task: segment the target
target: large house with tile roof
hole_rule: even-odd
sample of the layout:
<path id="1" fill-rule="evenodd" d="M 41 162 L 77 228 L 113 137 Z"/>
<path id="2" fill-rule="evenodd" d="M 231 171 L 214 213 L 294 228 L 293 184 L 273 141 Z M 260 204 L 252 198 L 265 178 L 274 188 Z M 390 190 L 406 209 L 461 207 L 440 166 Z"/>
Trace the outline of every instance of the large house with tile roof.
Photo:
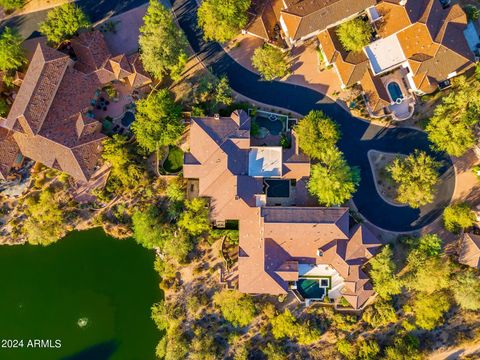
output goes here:
<path id="1" fill-rule="evenodd" d="M 99 89 L 113 81 L 123 82 L 135 88 L 147 85 L 152 81 L 144 72 L 137 54 L 127 57 L 123 55 L 112 57 L 103 37 L 99 31 L 88 31 L 81 34 L 70 42 L 74 54 L 67 54 L 50 47 L 41 42 L 38 43 L 22 83 L 6 119 L 0 119 L 0 177 L 6 178 L 13 163 L 12 159 L 17 158 L 19 154 L 70 175 L 76 180 L 87 182 L 95 172 L 100 155 L 102 142 L 106 136 L 102 134 L 102 124 L 92 113 L 92 104 Z"/>
<path id="2" fill-rule="evenodd" d="M 189 139 L 190 150 L 185 154 L 183 173 L 188 182 L 190 195 L 208 198 L 210 202 L 212 223 L 220 227 L 230 220 L 239 220 L 239 233 L 238 288 L 243 293 L 280 295 L 292 290 L 301 301 L 323 300 L 327 297 L 338 302 L 343 298 L 353 309 L 360 310 L 374 293 L 370 281 L 362 269 L 365 262 L 379 250 L 380 244 L 373 234 L 363 226 L 350 224 L 348 208 L 324 208 L 316 206 L 308 194 L 307 184 L 310 173 L 310 160 L 298 150 L 293 132 L 291 149 L 272 146 L 252 146 L 250 137 L 251 119 L 244 111 L 236 111 L 229 117 L 192 118 Z"/>
<path id="3" fill-rule="evenodd" d="M 458 4 L 447 6 L 439 0 L 255 0 L 251 11 L 253 17 L 245 31 L 259 37 L 272 44 L 287 47 L 296 46 L 311 38 L 317 38 L 326 65 L 333 67 L 339 78 L 343 88 L 360 84 L 364 97 L 367 110 L 372 117 L 381 117 L 390 116 L 396 120 L 405 120 L 413 114 L 415 102 L 415 95 L 429 94 L 450 84 L 449 80 L 473 67 L 480 54 L 479 24 L 468 21 L 466 14 Z M 339 24 L 360 16 L 372 24 L 375 34 L 371 43 L 360 52 L 354 53 L 345 50 L 337 37 L 336 31 Z"/>
<path id="4" fill-rule="evenodd" d="M 372 7 L 366 9 L 365 18 L 372 23 L 377 38 L 360 53 L 353 54 L 344 50 L 337 36 L 335 27 L 327 28 L 319 34 L 318 38 L 326 63 L 333 66 L 344 88 L 357 84 L 362 88 L 368 111 L 372 117 L 392 116 L 396 120 L 408 119 L 413 113 L 416 95 L 428 94 L 449 84 L 449 79 L 461 74 L 474 66 L 480 41 L 476 26 L 468 21 L 465 13 L 457 3 L 445 8 L 439 0 L 385 0 Z"/>
<path id="5" fill-rule="evenodd" d="M 377 0 L 266 0 L 254 0 L 251 11 L 252 19 L 245 30 L 251 34 L 262 38 L 271 43 L 279 43 L 279 36 L 283 39 L 288 47 L 298 45 L 309 39 L 313 38 L 326 28 L 332 27 L 346 20 L 356 17 L 365 11 L 365 9 L 376 4 Z"/>

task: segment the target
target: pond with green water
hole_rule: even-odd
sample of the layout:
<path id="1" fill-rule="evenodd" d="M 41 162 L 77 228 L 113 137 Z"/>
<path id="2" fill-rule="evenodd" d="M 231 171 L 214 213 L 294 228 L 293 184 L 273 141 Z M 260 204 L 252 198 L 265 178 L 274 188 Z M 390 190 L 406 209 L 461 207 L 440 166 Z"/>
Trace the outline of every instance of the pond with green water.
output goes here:
<path id="1" fill-rule="evenodd" d="M 0 282 L 1 286 L 0 305 L 0 360 L 56 360 L 155 360 L 155 347 L 161 336 L 150 317 L 150 306 L 162 298 L 158 275 L 153 269 L 154 253 L 139 246 L 132 240 L 117 240 L 107 236 L 99 229 L 72 233 L 57 243 L 46 247 L 25 245 L 21 246 L 0 246 Z"/>

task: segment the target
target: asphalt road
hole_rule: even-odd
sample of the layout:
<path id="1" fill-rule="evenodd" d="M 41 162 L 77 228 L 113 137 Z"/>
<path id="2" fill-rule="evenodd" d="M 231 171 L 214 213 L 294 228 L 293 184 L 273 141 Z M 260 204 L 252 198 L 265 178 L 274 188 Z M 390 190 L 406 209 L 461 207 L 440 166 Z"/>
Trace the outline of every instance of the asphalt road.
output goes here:
<path id="1" fill-rule="evenodd" d="M 354 117 L 331 99 L 311 89 L 277 81 L 270 82 L 262 81 L 258 75 L 244 68 L 231 58 L 218 43 L 203 42 L 201 31 L 196 27 L 196 0 L 173 0 L 173 10 L 192 47 L 202 61 L 217 75 L 226 75 L 229 79 L 231 87 L 237 92 L 256 101 L 288 109 L 301 114 L 305 114 L 314 109 L 322 110 L 340 125 L 342 136 L 339 145 L 350 165 L 360 167 L 362 179 L 358 190 L 352 199 L 362 215 L 372 223 L 381 228 L 392 231 L 405 232 L 419 229 L 429 224 L 441 215 L 443 209 L 451 200 L 455 185 L 455 177 L 452 163 L 449 157 L 432 151 L 426 134 L 414 129 L 396 128 L 386 129 L 360 120 Z M 420 209 L 413 209 L 409 207 L 398 207 L 387 204 L 377 193 L 367 155 L 370 149 L 387 152 L 409 154 L 418 149 L 425 151 L 443 163 L 439 188 L 435 202 Z"/>
<path id="2" fill-rule="evenodd" d="M 148 0 L 79 0 L 75 3 L 81 7 L 88 16 L 90 21 L 94 23 L 106 17 L 113 16 L 127 11 L 131 9 L 135 8 L 148 2 Z M 38 32 L 39 25 L 45 18 L 48 11 L 47 10 L 14 17 L 0 23 L 0 28 L 7 26 L 17 29 L 22 36 L 26 39 L 36 37 L 40 35 Z"/>

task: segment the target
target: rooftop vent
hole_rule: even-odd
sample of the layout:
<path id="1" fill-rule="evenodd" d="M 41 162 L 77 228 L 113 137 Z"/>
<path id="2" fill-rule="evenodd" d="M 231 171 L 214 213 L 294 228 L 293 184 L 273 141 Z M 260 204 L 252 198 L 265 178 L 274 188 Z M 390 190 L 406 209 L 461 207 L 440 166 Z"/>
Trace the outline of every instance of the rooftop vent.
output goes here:
<path id="1" fill-rule="evenodd" d="M 322 257 L 323 257 L 324 252 L 320 249 L 321 248 L 317 249 L 317 256 Z"/>
<path id="2" fill-rule="evenodd" d="M 214 113 L 214 118 L 215 120 L 219 120 L 220 118 L 220 116 L 217 112 L 215 115 Z"/>

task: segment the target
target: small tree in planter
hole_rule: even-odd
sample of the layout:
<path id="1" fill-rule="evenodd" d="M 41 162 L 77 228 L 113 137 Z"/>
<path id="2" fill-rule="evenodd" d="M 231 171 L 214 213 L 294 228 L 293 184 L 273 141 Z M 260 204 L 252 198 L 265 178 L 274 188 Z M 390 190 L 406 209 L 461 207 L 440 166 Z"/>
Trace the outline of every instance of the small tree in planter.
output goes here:
<path id="1" fill-rule="evenodd" d="M 117 102 L 119 101 L 118 94 L 118 90 L 111 84 L 103 88 L 104 93 L 105 92 L 109 99 L 115 102 Z"/>
<path id="2" fill-rule="evenodd" d="M 358 18 L 342 23 L 336 30 L 337 35 L 341 43 L 345 50 L 349 51 L 358 52 L 362 51 L 363 47 L 369 44 L 372 38 L 372 34 L 373 30 L 372 26 L 362 18 Z"/>

